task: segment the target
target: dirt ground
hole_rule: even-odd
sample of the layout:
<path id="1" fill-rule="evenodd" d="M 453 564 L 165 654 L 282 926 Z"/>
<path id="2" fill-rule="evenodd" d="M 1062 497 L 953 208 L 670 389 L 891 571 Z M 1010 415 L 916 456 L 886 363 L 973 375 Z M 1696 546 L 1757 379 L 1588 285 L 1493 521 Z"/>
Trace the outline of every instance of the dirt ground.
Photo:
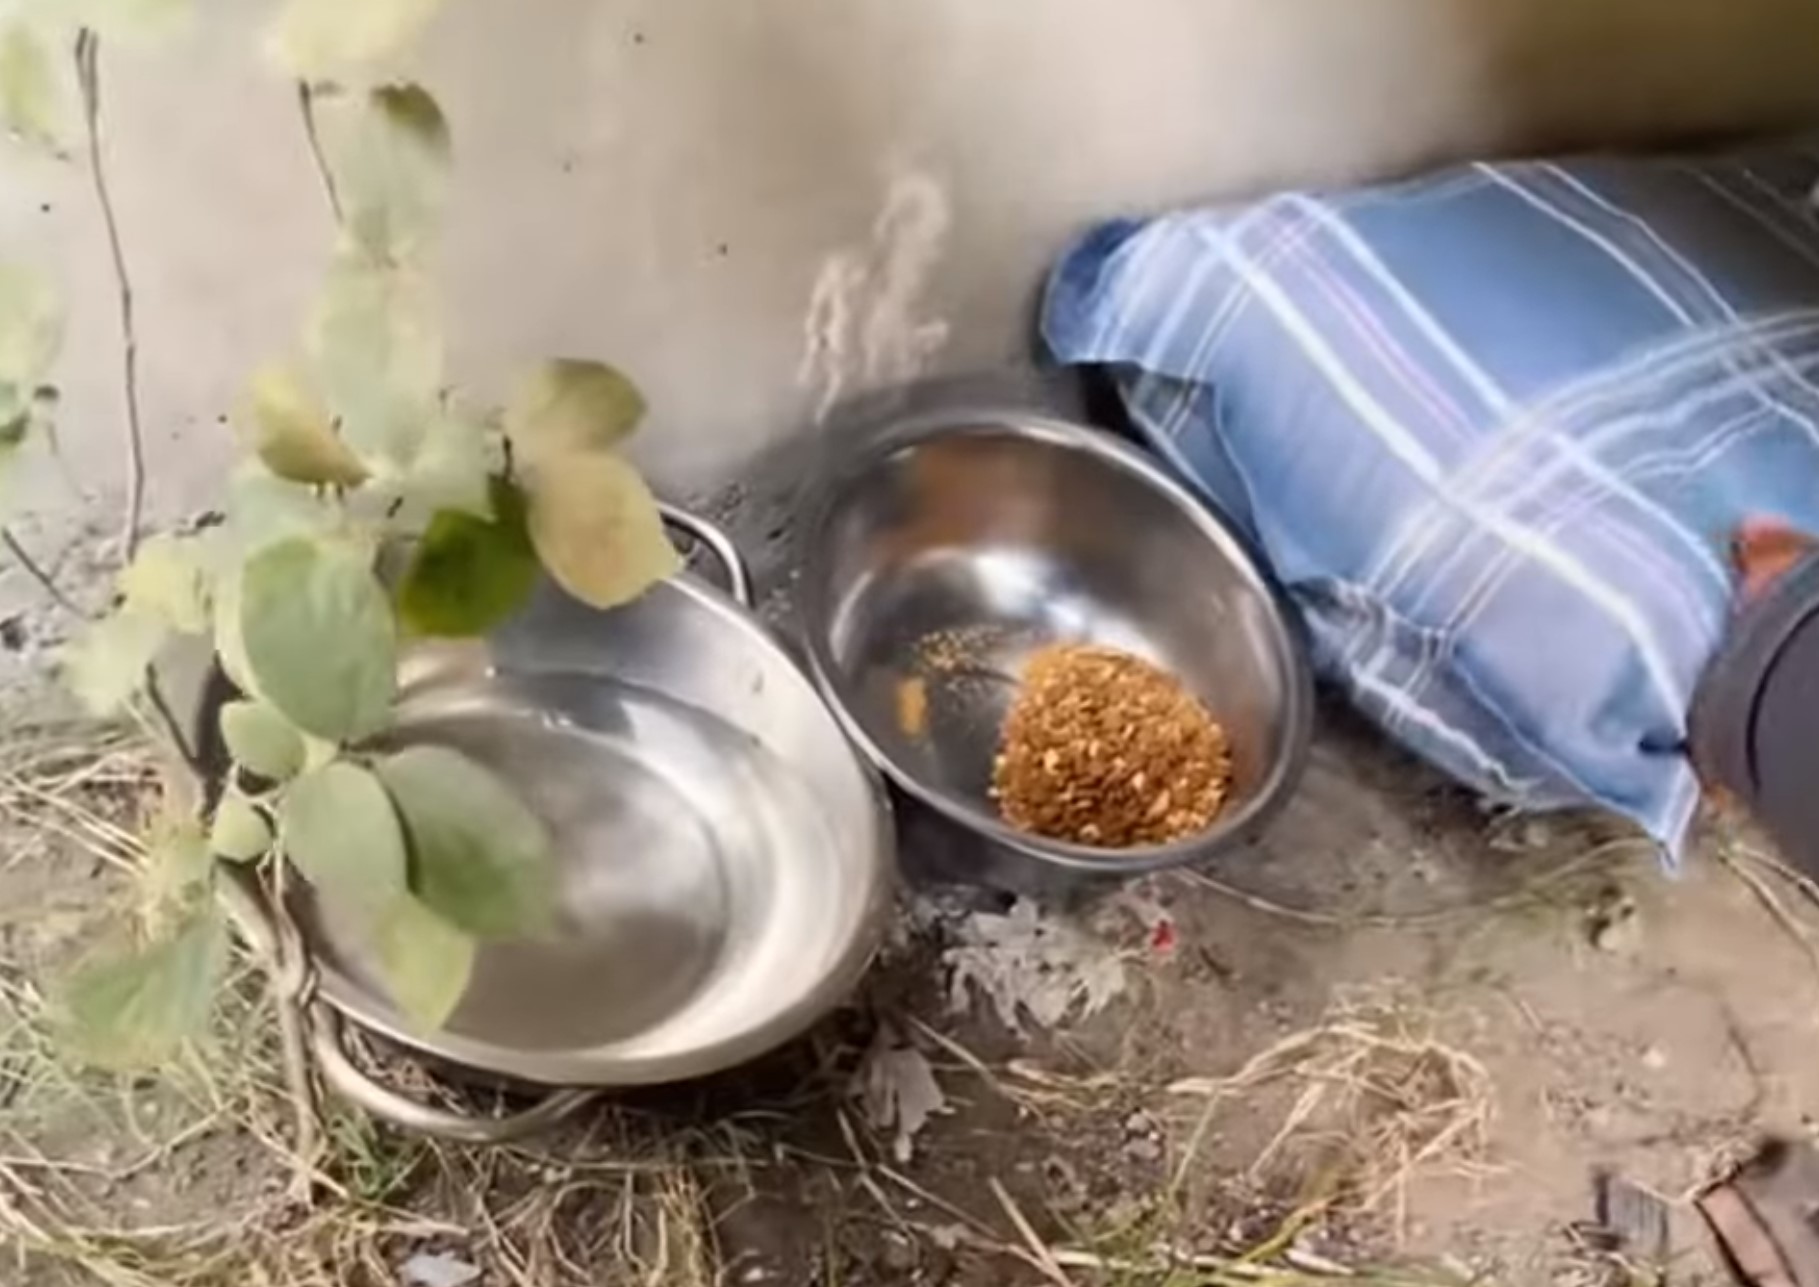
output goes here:
<path id="1" fill-rule="evenodd" d="M 251 974 L 225 1009 L 216 1039 L 159 1078 L 114 1082 L 68 1068 L 43 1037 L 36 978 L 78 942 L 109 890 L 145 765 L 128 742 L 17 734 L 0 760 L 9 835 L 0 898 L 0 1278 L 10 1283 L 213 1284 L 689 1284 L 884 1285 L 1302 1283 L 1340 1276 L 1378 1284 L 1724 1282 L 1686 1197 L 1770 1132 L 1800 1138 L 1819 1095 L 1819 1067 L 1810 1057 L 1819 1007 L 1819 905 L 1745 837 L 1711 829 L 1676 877 L 1643 846 L 1585 820 L 1494 817 L 1329 709 L 1304 790 L 1256 851 L 1063 909 L 980 894 L 904 890 L 900 931 L 854 1005 L 756 1067 L 704 1084 L 608 1101 L 584 1120 L 517 1149 L 481 1151 L 408 1140 L 335 1109 L 313 1170 L 299 1170 L 269 1014 Z M 1667 1205 L 1671 1245 L 1614 1252 L 1591 1231 L 1599 1175 L 1612 1173 Z M 466 1095 L 388 1057 L 387 1073 L 431 1094 Z"/>

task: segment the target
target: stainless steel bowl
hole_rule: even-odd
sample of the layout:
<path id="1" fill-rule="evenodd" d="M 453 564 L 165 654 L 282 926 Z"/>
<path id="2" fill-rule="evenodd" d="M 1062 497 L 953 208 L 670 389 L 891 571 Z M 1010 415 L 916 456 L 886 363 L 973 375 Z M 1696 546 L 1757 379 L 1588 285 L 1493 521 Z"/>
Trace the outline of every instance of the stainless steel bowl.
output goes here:
<path id="1" fill-rule="evenodd" d="M 558 928 L 552 936 L 483 946 L 468 990 L 443 1031 L 421 1034 L 399 1016 L 378 979 L 360 925 L 296 889 L 287 903 L 286 927 L 319 978 L 313 1024 L 317 1057 L 331 1084 L 370 1110 L 421 1131 L 493 1141 L 542 1125 L 583 1103 L 587 1093 L 570 1089 L 515 1119 L 473 1122 L 414 1103 L 361 1075 L 340 1045 L 342 1018 L 464 1069 L 550 1087 L 617 1087 L 672 1082 L 724 1070 L 787 1041 L 843 1000 L 869 963 L 885 922 L 894 867 L 892 831 L 882 792 L 802 673 L 743 605 L 698 579 L 680 575 L 614 612 L 593 611 L 545 583 L 527 609 L 484 645 L 421 648 L 407 660 L 392 743 L 428 742 L 460 749 L 510 781 L 553 831 L 560 881 Z M 745 583 L 736 560 L 729 564 L 736 591 Z"/>
<path id="2" fill-rule="evenodd" d="M 807 650 L 817 682 L 850 734 L 917 808 L 902 810 L 904 859 L 927 875 L 1039 892 L 1104 877 L 1128 877 L 1209 857 L 1251 835 L 1285 800 L 1301 773 L 1310 734 L 1311 684 L 1300 639 L 1258 564 L 1221 520 L 1141 453 L 1094 429 L 1039 414 L 934 411 L 869 435 L 826 469 L 806 535 L 801 597 Z M 1031 836 L 1002 824 L 987 793 L 999 731 L 1027 655 L 1055 641 L 1084 641 L 1122 648 L 1166 667 L 1206 703 L 1232 739 L 1235 778 L 1228 804 L 1207 831 L 1168 846 L 1113 851 Z"/>

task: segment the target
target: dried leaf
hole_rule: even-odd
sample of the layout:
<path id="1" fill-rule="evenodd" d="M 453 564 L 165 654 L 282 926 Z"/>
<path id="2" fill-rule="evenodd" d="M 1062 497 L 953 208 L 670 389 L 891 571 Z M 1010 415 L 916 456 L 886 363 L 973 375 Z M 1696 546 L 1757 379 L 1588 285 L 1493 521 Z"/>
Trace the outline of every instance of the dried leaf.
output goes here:
<path id="1" fill-rule="evenodd" d="M 874 1129 L 893 1132 L 893 1153 L 900 1164 L 910 1162 L 916 1138 L 934 1115 L 948 1111 L 948 1103 L 925 1056 L 913 1047 L 895 1044 L 882 1030 L 866 1055 L 858 1074 L 858 1089 L 867 1120 Z"/>
<path id="2" fill-rule="evenodd" d="M 455 1009 L 470 983 L 476 952 L 475 941 L 417 899 L 406 895 L 396 898 L 379 920 L 373 935 L 381 977 L 396 1006 L 422 1031 L 441 1029 Z"/>
<path id="3" fill-rule="evenodd" d="M 463 930 L 483 938 L 513 938 L 545 929 L 553 917 L 554 873 L 548 833 L 543 825 L 496 775 L 466 757 L 444 747 L 415 746 L 382 760 L 376 768 L 404 821 L 412 856 L 412 886 L 427 906 Z"/>
<path id="4" fill-rule="evenodd" d="M 245 408 L 240 417 L 253 450 L 273 475 L 296 484 L 356 487 L 369 477 L 367 468 L 337 433 L 331 415 L 293 370 L 269 365 L 258 369 L 251 379 Z"/>
<path id="5" fill-rule="evenodd" d="M 395 56 L 421 32 L 441 6 L 441 0 L 287 0 L 270 35 L 271 54 L 287 73 L 300 78 L 330 80 L 349 77 Z"/>
<path id="6" fill-rule="evenodd" d="M 542 564 L 565 590 L 585 603 L 604 610 L 631 601 L 655 583 L 677 572 L 682 565 L 664 530 L 659 510 L 646 484 L 630 464 L 608 453 L 565 457 L 560 464 L 537 468 L 529 475 L 531 496 L 530 531 Z"/>
<path id="7" fill-rule="evenodd" d="M 404 831 L 387 790 L 373 773 L 349 762 L 338 761 L 299 777 L 284 793 L 279 812 L 279 836 L 285 855 L 312 884 L 339 907 L 379 915 L 407 891 L 407 851 Z"/>
<path id="8" fill-rule="evenodd" d="M 183 1041 L 203 1031 L 227 964 L 228 938 L 224 921 L 212 902 L 203 902 L 172 933 L 138 949 L 97 955 L 78 968 L 62 988 L 59 1006 L 63 1041 L 78 1057 L 98 1066 L 117 1069 L 147 1068 L 169 1060 Z"/>
<path id="9" fill-rule="evenodd" d="M 262 813 L 248 801 L 235 793 L 223 797 L 217 808 L 209 836 L 208 847 L 210 852 L 230 861 L 251 862 L 261 857 L 270 849 L 273 839 L 271 827 Z"/>
<path id="10" fill-rule="evenodd" d="M 53 284 L 39 269 L 19 263 L 0 262 L 0 382 L 17 391 L 15 395 L 29 410 L 30 392 L 46 378 L 61 348 L 65 316 Z M 0 85 L 4 85 L 5 69 L 0 65 Z"/>
<path id="11" fill-rule="evenodd" d="M 14 138 L 32 147 L 53 152 L 58 148 L 63 116 L 63 95 L 54 70 L 53 60 L 42 36 L 26 24 L 14 21 L 0 35 L 0 121 Z"/>
<path id="12" fill-rule="evenodd" d="M 1045 915 L 1033 902 L 1019 898 L 1006 916 L 976 911 L 955 924 L 956 944 L 943 954 L 950 972 L 950 1002 L 957 1011 L 967 1008 L 973 988 L 989 1000 L 1001 1024 L 1021 1034 L 1025 1015 L 1040 1028 L 1053 1028 L 1073 1014 L 1083 1019 L 1097 1013 L 1123 992 L 1128 983 L 1118 947 L 1094 937 L 1068 918 Z"/>
<path id="13" fill-rule="evenodd" d="M 543 363 L 520 386 L 507 413 L 506 433 L 520 459 L 531 465 L 546 463 L 558 469 L 569 455 L 609 451 L 628 438 L 644 415 L 647 407 L 635 385 L 616 369 L 596 361 L 560 359 Z"/>
<path id="14" fill-rule="evenodd" d="M 332 171 L 335 175 L 347 233 L 374 261 L 399 262 L 416 257 L 435 236 L 445 202 L 451 149 L 447 123 L 435 99 L 418 84 L 386 85 L 364 95 L 322 99 L 319 114 Z"/>
<path id="15" fill-rule="evenodd" d="M 209 557 L 200 538 L 160 534 L 143 542 L 132 562 L 120 575 L 118 585 L 126 611 L 142 614 L 163 622 L 170 630 L 183 634 L 201 634 L 209 631 L 211 619 Z"/>
<path id="16" fill-rule="evenodd" d="M 482 635 L 521 608 L 538 581 L 539 563 L 528 533 L 525 499 L 513 485 L 500 479 L 495 488 L 495 518 L 488 522 L 466 513 L 445 511 L 437 515 L 416 547 L 397 591 L 400 618 L 408 630 L 427 637 L 469 637 Z"/>
<path id="17" fill-rule="evenodd" d="M 267 548 L 247 563 L 241 583 L 240 629 L 246 663 L 258 693 L 298 728 L 329 740 L 352 741 L 371 735 L 385 725 L 395 687 L 397 655 L 394 621 L 387 597 L 373 575 L 364 552 L 344 542 L 295 538 Z"/>
<path id="18" fill-rule="evenodd" d="M 143 685 L 148 669 L 170 634 L 165 622 L 154 616 L 128 608 L 116 612 L 88 628 L 62 655 L 62 666 L 66 684 L 90 714 L 101 717 L 117 714 Z"/>
<path id="19" fill-rule="evenodd" d="M 435 295 L 426 277 L 407 266 L 377 263 L 358 251 L 344 248 L 332 265 L 308 327 L 306 343 L 315 374 L 340 422 L 343 438 L 364 460 L 389 462 L 394 472 L 408 469 L 439 411 L 444 353 Z"/>
<path id="20" fill-rule="evenodd" d="M 257 776 L 275 781 L 288 780 L 303 769 L 306 753 L 303 736 L 274 708 L 261 701 L 232 701 L 221 708 L 219 720 L 224 742 L 234 762 Z"/>

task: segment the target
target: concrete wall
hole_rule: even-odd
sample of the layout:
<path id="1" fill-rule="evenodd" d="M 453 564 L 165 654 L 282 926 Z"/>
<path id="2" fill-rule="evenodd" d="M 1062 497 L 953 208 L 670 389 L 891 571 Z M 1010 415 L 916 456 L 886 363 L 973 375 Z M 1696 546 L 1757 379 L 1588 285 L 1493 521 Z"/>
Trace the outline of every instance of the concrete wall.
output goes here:
<path id="1" fill-rule="evenodd" d="M 1255 191 L 1282 183 L 1381 175 L 1467 152 L 1648 139 L 1783 120 L 1819 108 L 1819 2 L 1800 0 L 449 0 L 415 67 L 449 109 L 461 166 L 446 270 L 457 363 L 479 390 L 496 392 L 522 361 L 555 352 L 610 356 L 642 380 L 656 409 L 639 452 L 668 487 L 709 485 L 807 418 L 830 392 L 924 368 L 971 367 L 1021 353 L 1032 285 L 1071 230 L 1108 213 Z M 293 335 L 331 234 L 286 86 L 254 56 L 261 5 L 202 0 L 206 20 L 174 46 L 105 54 L 109 153 L 141 310 L 145 399 L 163 515 L 205 500 L 228 450 L 218 419 L 252 362 L 282 350 Z M 113 308 L 99 226 L 79 169 L 9 162 L 0 197 L 0 245 L 53 258 L 76 301 L 63 377 L 68 470 L 29 470 L 10 503 L 54 515 L 32 538 L 92 556 L 83 514 L 112 531 L 120 414 Z M 11 573 L 0 577 L 0 608 L 23 588 Z"/>

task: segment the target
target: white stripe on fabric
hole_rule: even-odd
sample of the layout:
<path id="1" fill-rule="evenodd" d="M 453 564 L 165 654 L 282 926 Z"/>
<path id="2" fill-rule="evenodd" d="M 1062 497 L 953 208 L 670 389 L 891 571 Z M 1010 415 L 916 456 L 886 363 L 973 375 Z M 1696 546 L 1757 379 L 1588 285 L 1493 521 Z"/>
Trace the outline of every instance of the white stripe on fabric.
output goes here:
<path id="1" fill-rule="evenodd" d="M 1482 400 L 1487 410 L 1496 415 L 1507 414 L 1510 405 L 1506 392 L 1459 346 L 1456 341 L 1414 297 L 1403 284 L 1345 222 L 1326 207 L 1303 196 L 1291 197 L 1324 227 L 1370 278 L 1379 284 L 1418 331 L 1441 355 Z"/>
<path id="2" fill-rule="evenodd" d="M 1429 488 L 1440 494 L 1442 479 L 1435 459 L 1361 387 L 1326 341 L 1273 282 L 1259 273 L 1240 255 L 1227 252 L 1237 272 L 1252 288 L 1361 420 Z M 1544 568 L 1581 591 L 1594 604 L 1621 623 L 1634 640 L 1649 677 L 1666 699 L 1679 706 L 1686 699 L 1647 621 L 1623 592 L 1599 579 L 1551 541 L 1500 514 L 1457 500 L 1467 514 Z"/>
<path id="3" fill-rule="evenodd" d="M 1478 163 L 1477 168 L 1495 182 L 1506 188 L 1553 220 L 1599 248 L 1608 258 L 1622 267 L 1651 294 L 1683 325 L 1690 325 L 1693 320 L 1674 297 L 1657 281 L 1624 253 L 1622 249 L 1609 238 L 1563 211 L 1544 197 L 1523 185 L 1512 172 L 1486 163 Z"/>

